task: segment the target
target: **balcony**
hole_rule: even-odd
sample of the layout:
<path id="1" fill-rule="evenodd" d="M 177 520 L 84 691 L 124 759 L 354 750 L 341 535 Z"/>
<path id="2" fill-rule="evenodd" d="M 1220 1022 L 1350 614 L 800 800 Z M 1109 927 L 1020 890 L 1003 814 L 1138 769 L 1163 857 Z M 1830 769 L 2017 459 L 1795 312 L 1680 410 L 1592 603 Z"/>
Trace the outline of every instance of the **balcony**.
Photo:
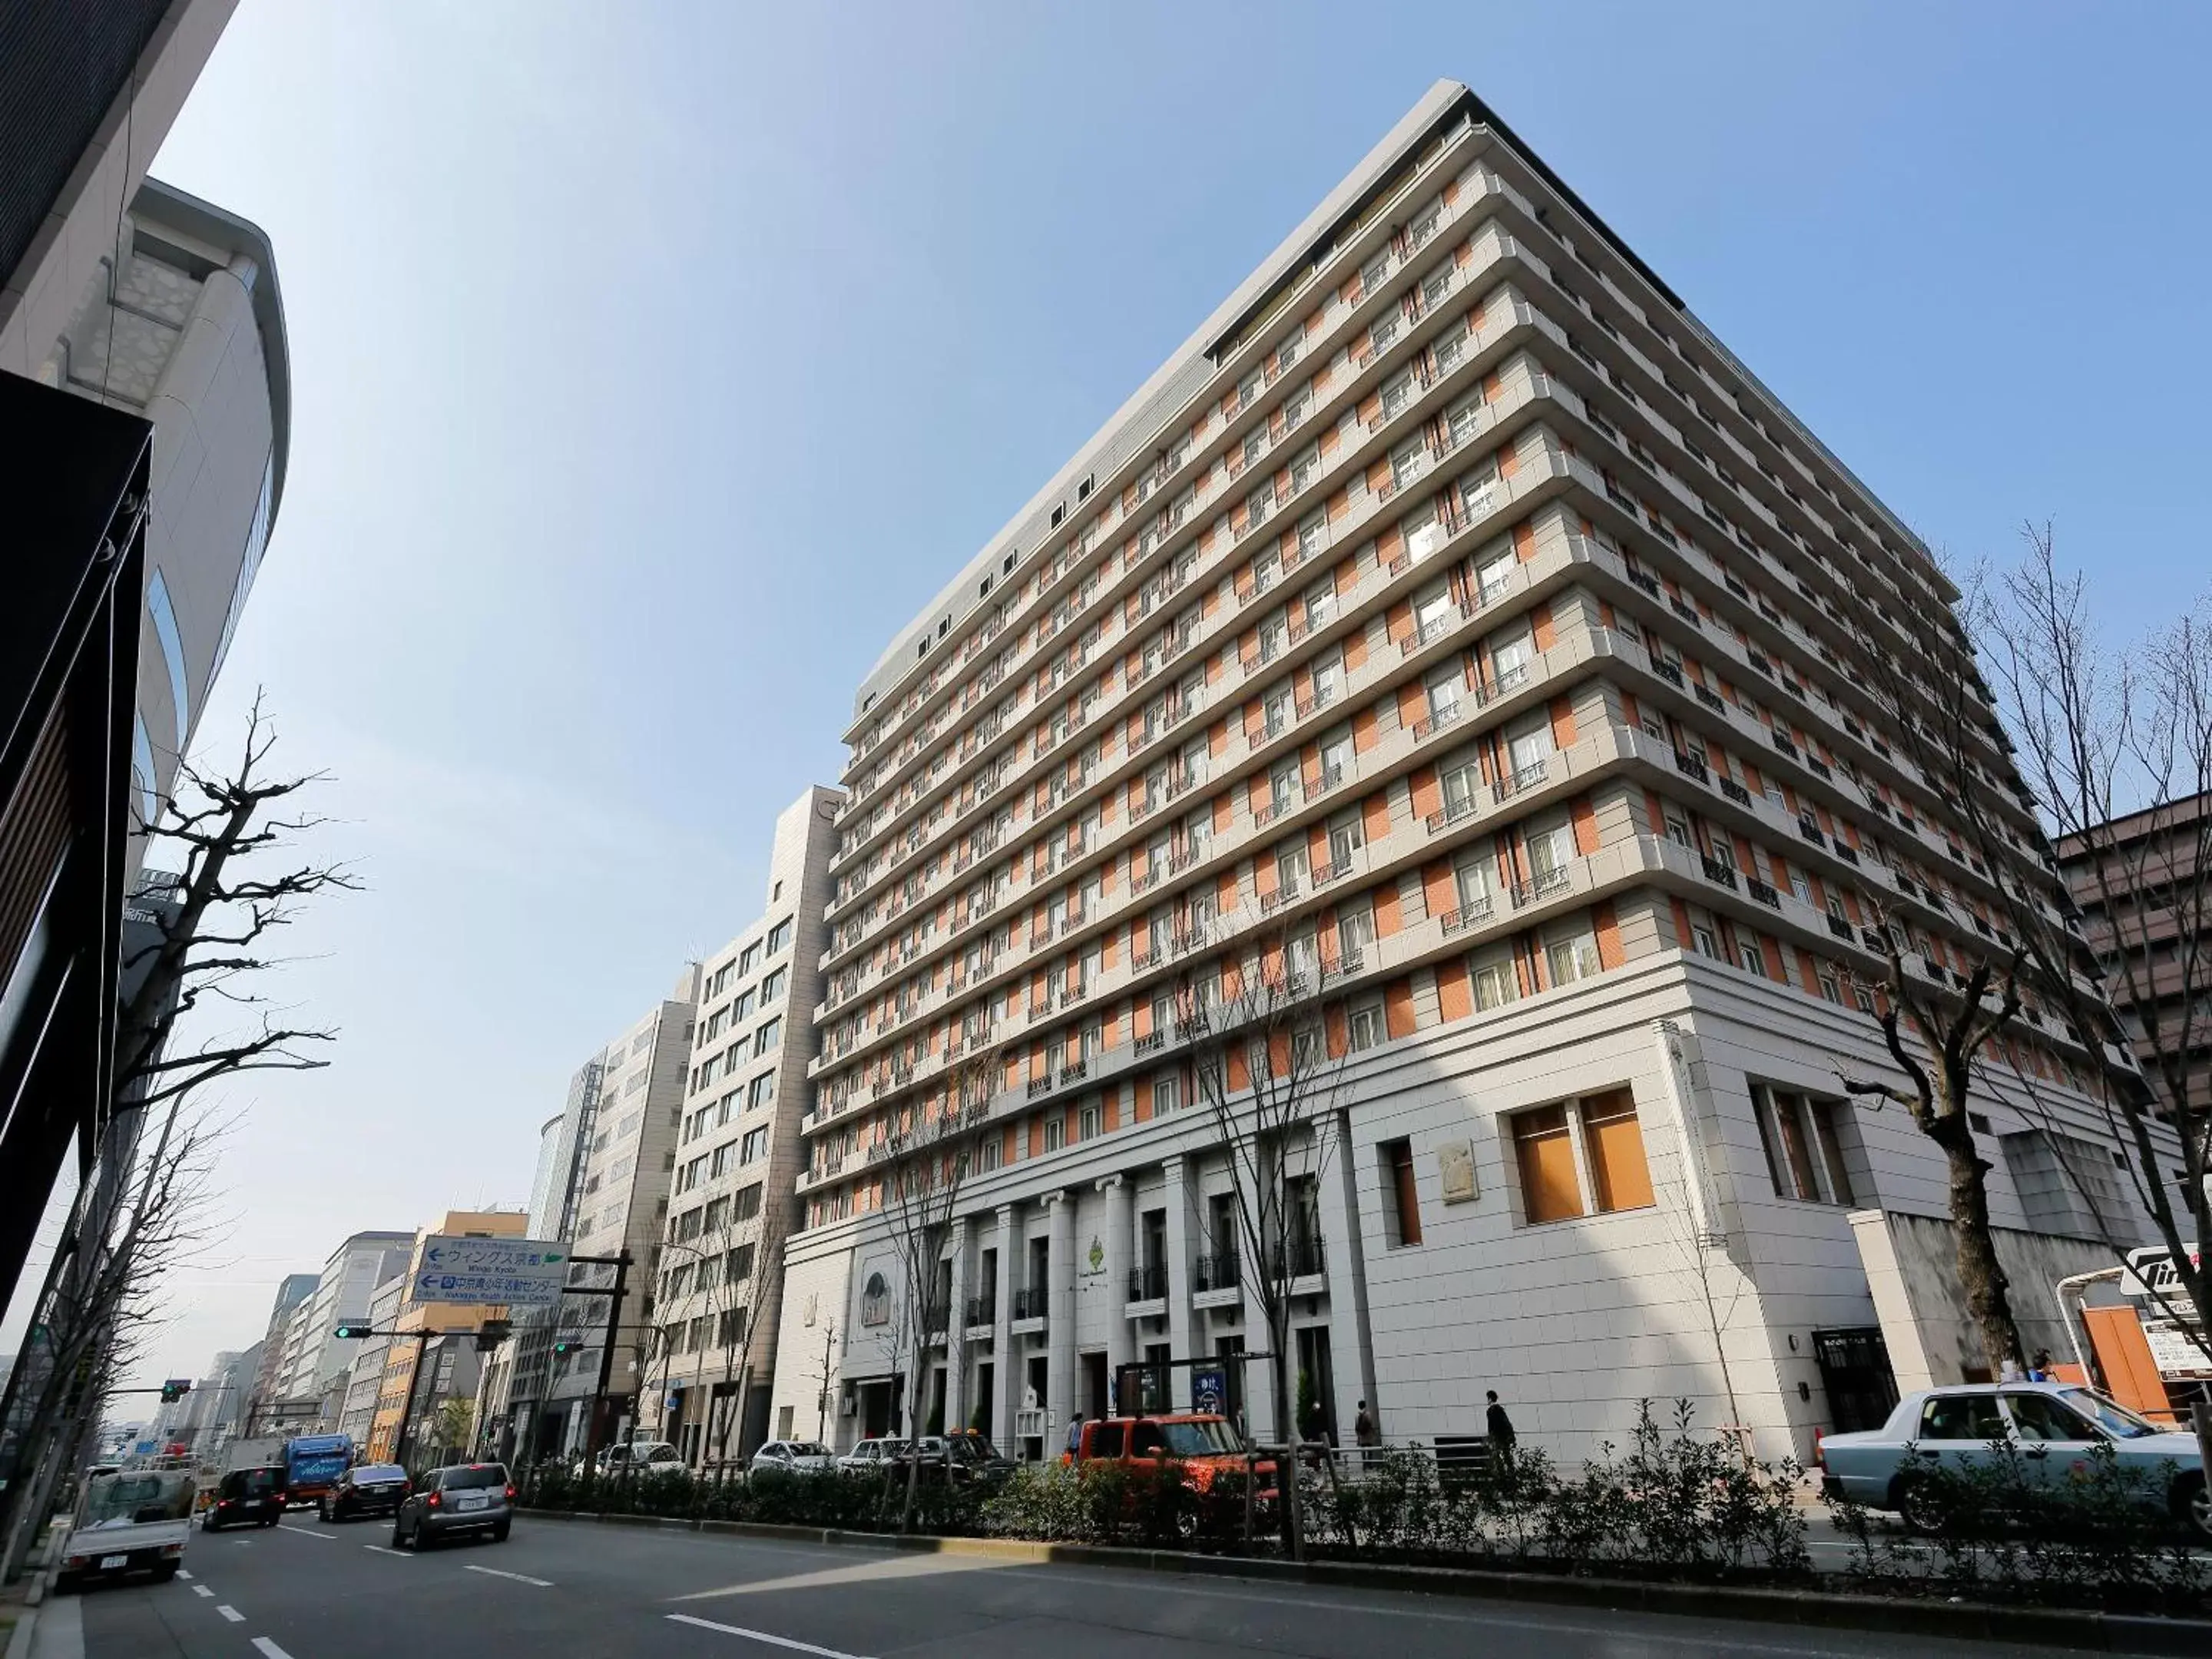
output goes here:
<path id="1" fill-rule="evenodd" d="M 1167 1295 L 1168 1275 L 1164 1263 L 1155 1263 L 1133 1268 L 1128 1275 L 1127 1302 L 1132 1304 L 1163 1302 Z"/>
<path id="2" fill-rule="evenodd" d="M 1194 1291 L 1201 1294 L 1239 1291 L 1241 1285 L 1241 1269 L 1238 1252 L 1232 1248 L 1200 1255 L 1197 1259 L 1193 1280 Z"/>
<path id="3" fill-rule="evenodd" d="M 1014 1291 L 1010 1317 L 1014 1325 L 1022 1325 L 1032 1322 L 1041 1324 L 1048 1317 L 1048 1291 L 1042 1288 L 1027 1288 Z"/>
<path id="4" fill-rule="evenodd" d="M 1325 1271 L 1325 1241 L 1318 1231 L 1301 1231 L 1278 1246 L 1271 1255 L 1272 1276 L 1279 1281 L 1291 1282 L 1322 1277 Z"/>
<path id="5" fill-rule="evenodd" d="M 963 1325 L 970 1329 L 994 1325 L 996 1316 L 996 1297 L 994 1292 L 966 1297 Z"/>
<path id="6" fill-rule="evenodd" d="M 1738 887 L 1737 872 L 1732 865 L 1711 856 L 1700 854 L 1700 862 L 1706 878 L 1733 890 Z"/>

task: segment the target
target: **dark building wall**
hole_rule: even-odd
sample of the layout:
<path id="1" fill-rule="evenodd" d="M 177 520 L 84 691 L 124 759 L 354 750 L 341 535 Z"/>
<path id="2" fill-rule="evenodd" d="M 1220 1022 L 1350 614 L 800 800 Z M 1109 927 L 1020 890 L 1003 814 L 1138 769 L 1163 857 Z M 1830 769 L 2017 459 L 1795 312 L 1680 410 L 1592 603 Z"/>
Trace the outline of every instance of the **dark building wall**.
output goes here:
<path id="1" fill-rule="evenodd" d="M 169 7 L 170 0 L 17 0 L 0 7 L 0 280 L 14 271 L 94 137 Z"/>

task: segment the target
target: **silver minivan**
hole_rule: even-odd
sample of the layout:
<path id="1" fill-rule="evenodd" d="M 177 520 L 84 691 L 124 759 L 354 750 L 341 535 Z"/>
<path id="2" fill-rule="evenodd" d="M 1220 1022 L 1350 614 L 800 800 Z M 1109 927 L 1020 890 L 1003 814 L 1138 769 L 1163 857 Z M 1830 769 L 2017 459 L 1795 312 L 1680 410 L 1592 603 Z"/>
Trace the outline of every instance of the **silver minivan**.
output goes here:
<path id="1" fill-rule="evenodd" d="M 509 1536 L 516 1493 L 505 1467 L 495 1462 L 453 1465 L 431 1471 L 401 1503 L 395 1515 L 392 1547 L 414 1549 L 465 1534 L 487 1534 L 495 1541 L 503 1541 Z"/>

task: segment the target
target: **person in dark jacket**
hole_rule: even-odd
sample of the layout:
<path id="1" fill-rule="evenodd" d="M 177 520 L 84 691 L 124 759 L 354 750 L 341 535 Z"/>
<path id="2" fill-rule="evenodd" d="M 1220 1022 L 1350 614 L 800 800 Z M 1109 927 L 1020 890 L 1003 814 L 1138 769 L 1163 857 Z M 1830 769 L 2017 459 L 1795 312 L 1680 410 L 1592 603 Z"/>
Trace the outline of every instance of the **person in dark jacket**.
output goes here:
<path id="1" fill-rule="evenodd" d="M 1486 1393 L 1486 1432 L 1490 1449 L 1494 1459 L 1501 1463 L 1510 1462 L 1517 1437 L 1513 1425 L 1496 1391 L 1489 1389 Z"/>

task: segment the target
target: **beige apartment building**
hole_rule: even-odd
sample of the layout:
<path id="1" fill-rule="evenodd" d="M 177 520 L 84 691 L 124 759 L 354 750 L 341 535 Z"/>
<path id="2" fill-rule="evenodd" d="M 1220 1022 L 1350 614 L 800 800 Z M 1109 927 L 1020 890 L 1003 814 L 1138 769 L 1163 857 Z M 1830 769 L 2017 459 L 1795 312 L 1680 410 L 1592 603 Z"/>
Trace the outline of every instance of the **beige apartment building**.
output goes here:
<path id="1" fill-rule="evenodd" d="M 1764 1449 L 1800 1452 L 1880 1389 L 1970 1370 L 1971 1354 L 1881 1354 L 1887 1231 L 1945 1215 L 1942 1160 L 1904 1117 L 1850 1104 L 1838 1074 L 1893 1076 L 1871 1016 L 1886 915 L 1919 983 L 1953 988 L 2002 940 L 1991 879 L 1868 685 L 1957 659 L 1953 588 L 1912 535 L 1473 94 L 1439 83 L 896 640 L 858 694 L 837 854 L 800 1230 L 789 1245 L 775 1398 L 780 1431 L 852 1438 L 929 1419 L 979 1424 L 1025 1456 L 1046 1455 L 1072 1414 L 1103 1412 L 1119 1366 L 1261 1351 L 1254 1274 L 1276 1273 L 1293 1308 L 1288 1353 L 1324 1431 L 1346 1437 L 1363 1400 L 1393 1440 L 1481 1432 L 1485 1389 L 1504 1395 L 1525 1438 L 1571 1458 L 1625 1434 L 1641 1401 L 1692 1400 L 1704 1424 L 1741 1423 Z M 1312 1036 L 1342 1069 L 1285 1169 L 1291 1224 L 1281 1260 L 1242 1261 L 1231 1172 L 1193 1067 L 1192 1035 L 1244 963 L 1287 960 L 1313 992 Z M 941 1261 L 952 1310 L 911 1413 L 890 1330 L 902 1283 L 884 1200 L 883 1149 L 901 1122 L 938 1121 L 975 1054 L 1003 1065 L 963 1118 L 978 1134 Z M 2087 1056 L 2033 997 L 1994 1051 L 1978 1117 L 1999 1224 L 2032 1235 L 2054 1139 L 2118 1156 L 2081 1087 Z M 1995 740 L 1978 750 L 1990 812 L 2039 847 Z M 1255 1431 L 1273 1432 L 1258 1374 L 1242 1390 Z"/>
<path id="2" fill-rule="evenodd" d="M 791 1231 L 796 1182 L 806 1159 L 800 1129 L 810 1100 L 808 1066 L 816 1051 L 811 1012 L 822 994 L 820 962 L 841 793 L 811 787 L 777 817 L 761 915 L 702 967 L 680 1137 L 652 1298 L 653 1374 L 647 1419 L 691 1462 L 745 1456 L 766 1437 L 781 1313 L 782 1245 Z"/>

